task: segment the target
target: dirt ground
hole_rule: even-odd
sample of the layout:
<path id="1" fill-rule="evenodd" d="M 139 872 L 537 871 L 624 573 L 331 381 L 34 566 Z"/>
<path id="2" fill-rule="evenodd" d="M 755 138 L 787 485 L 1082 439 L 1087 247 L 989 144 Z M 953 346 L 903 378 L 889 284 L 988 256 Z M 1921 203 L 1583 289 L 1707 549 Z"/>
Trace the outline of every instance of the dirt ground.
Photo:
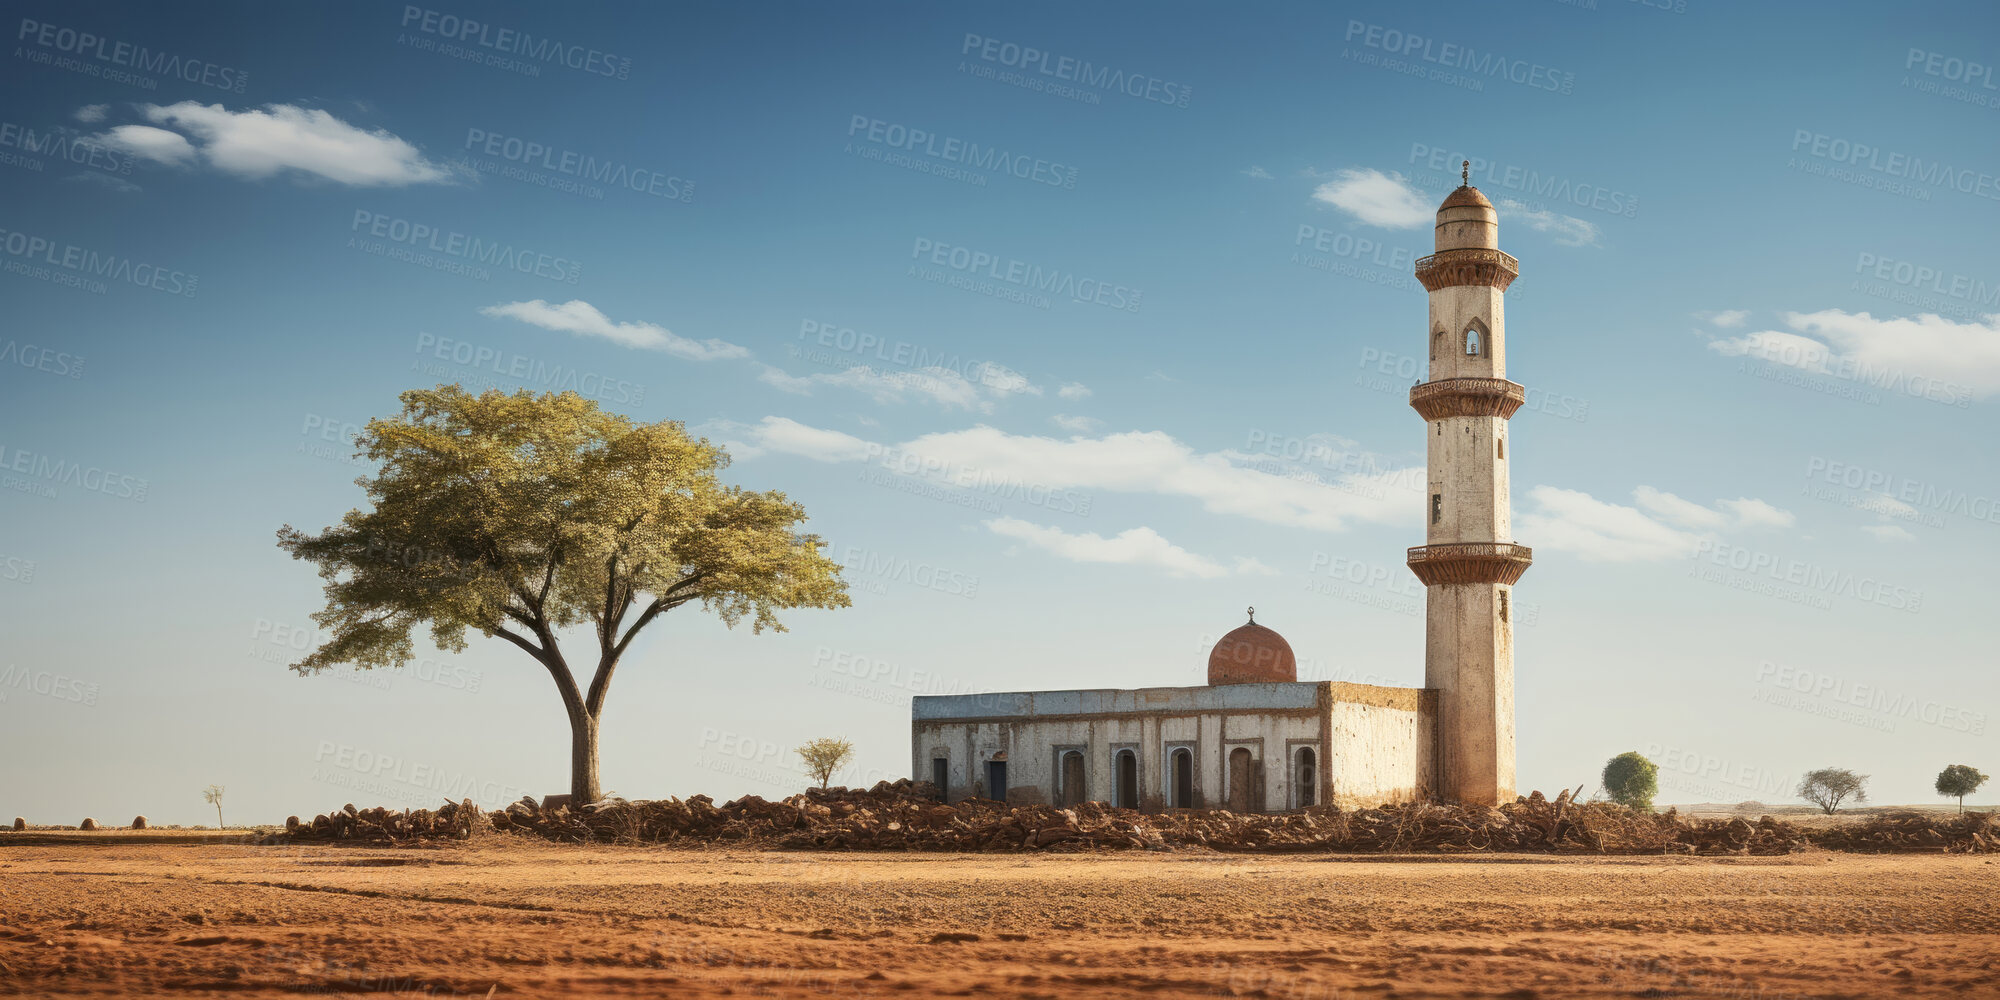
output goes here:
<path id="1" fill-rule="evenodd" d="M 0 994 L 249 997 L 318 994 L 547 996 L 1408 997 L 1924 997 L 2000 995 L 2000 863 L 1986 857 L 1811 855 L 1750 859 L 1488 857 L 1464 859 L 1196 854 L 1001 855 L 813 854 L 564 846 L 492 836 L 470 846 L 414 850 L 136 842 L 114 836 L 0 840 Z"/>

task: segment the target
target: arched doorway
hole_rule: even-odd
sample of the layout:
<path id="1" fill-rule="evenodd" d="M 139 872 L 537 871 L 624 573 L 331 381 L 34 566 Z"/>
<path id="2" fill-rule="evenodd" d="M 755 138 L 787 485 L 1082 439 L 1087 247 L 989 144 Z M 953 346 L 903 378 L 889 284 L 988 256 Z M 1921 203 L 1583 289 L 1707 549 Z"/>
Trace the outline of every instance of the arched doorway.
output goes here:
<path id="1" fill-rule="evenodd" d="M 1115 805 L 1121 808 L 1137 809 L 1139 800 L 1138 785 L 1138 765 L 1137 756 L 1134 751 L 1128 749 L 1119 751 L 1116 756 L 1115 780 L 1116 786 Z"/>
<path id="2" fill-rule="evenodd" d="M 1172 800 L 1170 805 L 1175 808 L 1195 808 L 1193 764 L 1192 752 L 1187 748 L 1183 747 L 1174 749 L 1171 756 L 1172 782 Z"/>
<path id="3" fill-rule="evenodd" d="M 1074 806 L 1087 800 L 1087 794 L 1084 756 L 1082 751 L 1063 751 L 1060 763 L 1058 805 L 1062 807 Z"/>
<path id="4" fill-rule="evenodd" d="M 1300 747 L 1296 755 L 1294 784 L 1297 808 L 1309 807 L 1317 804 L 1316 793 L 1317 776 L 1316 755 L 1311 747 Z"/>
<path id="5" fill-rule="evenodd" d="M 1231 750 L 1228 759 L 1228 809 L 1234 812 L 1248 812 L 1252 810 L 1254 777 L 1252 754 L 1248 748 L 1238 747 Z"/>

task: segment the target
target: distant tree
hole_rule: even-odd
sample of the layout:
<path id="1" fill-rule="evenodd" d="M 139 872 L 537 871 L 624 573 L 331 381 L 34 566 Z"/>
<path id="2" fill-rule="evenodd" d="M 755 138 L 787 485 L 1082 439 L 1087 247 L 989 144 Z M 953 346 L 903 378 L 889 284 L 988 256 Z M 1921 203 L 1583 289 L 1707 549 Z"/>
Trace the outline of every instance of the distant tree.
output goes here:
<path id="1" fill-rule="evenodd" d="M 783 629 L 777 610 L 847 607 L 847 588 L 820 538 L 797 530 L 807 513 L 780 492 L 753 492 L 722 484 L 716 475 L 730 461 L 722 448 L 689 436 L 679 422 L 636 423 L 578 394 L 470 393 L 455 384 L 402 393 L 400 415 L 370 421 L 355 445 L 380 471 L 360 481 L 371 502 L 315 536 L 284 526 L 279 547 L 319 568 L 327 606 L 313 616 L 330 638 L 291 668 L 306 675 L 344 662 L 364 669 L 401 667 L 414 658 L 413 632 L 423 626 L 439 649 L 461 651 L 468 631 L 507 640 L 543 666 L 554 680 L 572 730 L 571 796 L 577 804 L 600 801 L 599 723 L 613 674 L 640 631 L 671 609 L 696 602 L 732 627 L 748 617 L 754 632 Z M 557 643 L 560 629 L 589 626 L 587 688 Z"/>
<path id="2" fill-rule="evenodd" d="M 853 746 L 848 740 L 836 738 L 817 738 L 797 748 L 795 752 L 800 756 L 808 771 L 819 783 L 821 789 L 828 787 L 832 774 L 847 763 L 853 757 Z"/>
<path id="3" fill-rule="evenodd" d="M 1610 758 L 1603 770 L 1600 782 L 1613 801 L 1637 810 L 1652 811 L 1652 799 L 1657 793 L 1657 766 L 1647 758 L 1634 750 Z"/>
<path id="4" fill-rule="evenodd" d="M 210 785 L 203 792 L 203 796 L 206 801 L 216 807 L 218 815 L 218 829 L 223 828 L 223 820 L 221 804 L 225 789 L 218 785 Z"/>
<path id="5" fill-rule="evenodd" d="M 1827 815 L 1833 815 L 1843 802 L 1851 797 L 1855 803 L 1866 803 L 1865 783 L 1869 776 L 1855 774 L 1852 770 L 1837 768 L 1824 768 L 1808 772 L 1801 779 L 1796 791 L 1799 797 L 1819 807 Z"/>
<path id="6" fill-rule="evenodd" d="M 1961 814 L 1964 810 L 1963 801 L 1965 796 L 1975 793 L 1990 777 L 1969 765 L 1956 764 L 1945 767 L 1936 778 L 1935 789 L 1942 796 L 1958 798 Z"/>

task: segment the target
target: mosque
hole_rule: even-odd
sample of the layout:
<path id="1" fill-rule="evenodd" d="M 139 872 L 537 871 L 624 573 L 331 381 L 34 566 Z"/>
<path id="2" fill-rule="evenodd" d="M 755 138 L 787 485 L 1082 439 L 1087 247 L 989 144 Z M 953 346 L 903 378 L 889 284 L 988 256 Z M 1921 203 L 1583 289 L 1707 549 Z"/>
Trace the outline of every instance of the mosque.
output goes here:
<path id="1" fill-rule="evenodd" d="M 1407 564 L 1427 589 L 1424 688 L 1298 681 L 1294 652 L 1283 637 L 1253 619 L 1222 637 L 1210 653 L 1207 686 L 916 696 L 912 706 L 913 775 L 936 784 L 948 801 L 977 795 L 1017 804 L 1097 801 L 1144 810 L 1203 807 L 1267 813 L 1322 804 L 1355 807 L 1420 800 L 1496 805 L 1516 795 L 1511 590 L 1531 563 L 1531 549 L 1511 542 L 1507 426 L 1526 390 L 1505 377 L 1504 292 L 1519 273 L 1516 259 L 1498 249 L 1496 209 L 1482 193 L 1467 183 L 1448 194 L 1436 214 L 1435 253 L 1415 261 L 1415 274 L 1429 294 L 1429 379 L 1410 388 L 1409 403 L 1427 423 L 1426 541 L 1408 550 Z"/>

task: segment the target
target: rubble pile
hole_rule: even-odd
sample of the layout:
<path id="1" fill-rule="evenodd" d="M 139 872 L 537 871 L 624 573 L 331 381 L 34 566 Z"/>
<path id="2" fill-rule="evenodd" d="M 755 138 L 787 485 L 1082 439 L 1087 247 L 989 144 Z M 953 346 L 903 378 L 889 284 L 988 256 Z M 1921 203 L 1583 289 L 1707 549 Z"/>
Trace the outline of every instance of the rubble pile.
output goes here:
<path id="1" fill-rule="evenodd" d="M 751 795 L 718 806 L 707 795 L 651 801 L 612 799 L 573 807 L 566 796 L 523 800 L 488 815 L 467 801 L 432 811 L 343 810 L 291 826 L 294 839 L 393 842 L 437 838 L 460 839 L 488 829 L 577 843 L 737 844 L 773 849 L 974 852 L 1208 849 L 1227 852 L 1462 853 L 1495 852 L 1703 855 L 1779 855 L 1814 846 L 1847 851 L 2000 851 L 2000 823 L 1987 813 L 1945 818 L 1907 812 L 1814 830 L 1771 818 L 1688 819 L 1674 812 L 1640 812 L 1605 802 L 1577 802 L 1567 790 L 1550 800 L 1539 791 L 1497 808 L 1410 803 L 1355 810 L 1319 807 L 1279 814 L 1241 814 L 1223 810 L 1176 810 L 1152 814 L 1092 803 L 1066 808 L 971 799 L 943 805 L 930 784 L 903 779 L 864 789 L 816 789 L 775 802 Z"/>
<path id="2" fill-rule="evenodd" d="M 1828 849 L 1860 853 L 1904 853 L 1923 852 L 1982 853 L 2000 851 L 2000 817 L 1993 813 L 1966 813 L 1944 817 L 1914 812 L 1895 812 L 1812 831 L 1814 844 Z"/>
<path id="3" fill-rule="evenodd" d="M 286 826 L 289 837 L 295 841 L 314 841 L 333 840 L 375 842 L 394 842 L 429 839 L 465 839 L 488 828 L 484 811 L 468 799 L 457 803 L 447 801 L 436 810 L 425 809 L 394 811 L 379 807 L 358 810 L 352 803 L 330 813 L 317 815 L 312 821 L 306 822 L 295 816 L 287 818 Z"/>

